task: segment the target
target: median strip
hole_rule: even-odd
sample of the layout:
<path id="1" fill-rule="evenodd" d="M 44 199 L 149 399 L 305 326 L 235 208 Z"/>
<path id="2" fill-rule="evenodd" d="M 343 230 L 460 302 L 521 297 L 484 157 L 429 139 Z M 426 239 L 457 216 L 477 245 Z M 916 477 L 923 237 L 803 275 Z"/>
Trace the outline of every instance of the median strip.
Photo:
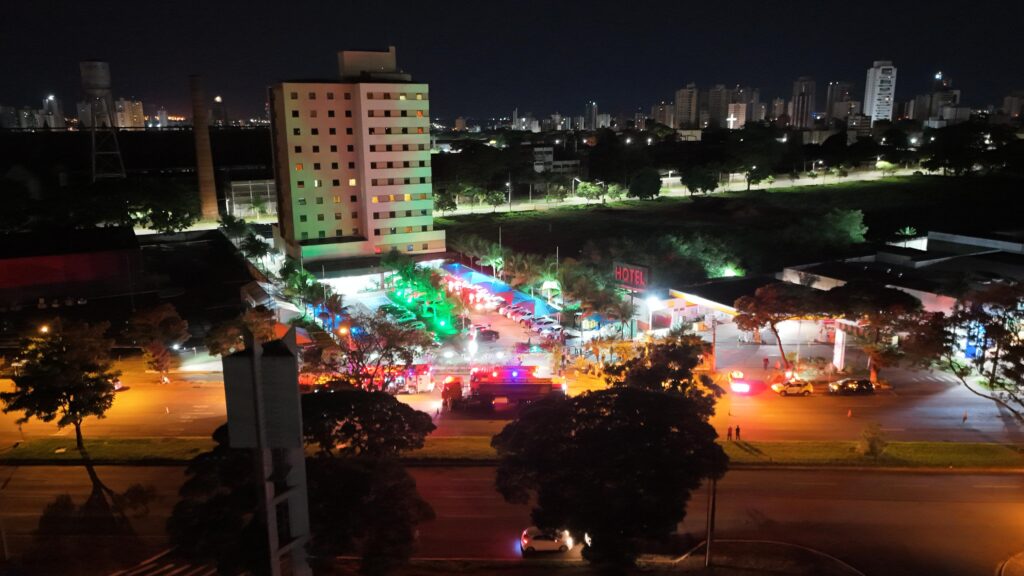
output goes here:
<path id="1" fill-rule="evenodd" d="M 832 441 L 731 442 L 721 442 L 730 458 L 731 467 L 835 467 L 943 469 L 1024 469 L 1024 446 L 990 443 L 931 442 L 890 442 L 878 458 L 858 454 L 856 441 Z M 90 460 L 96 464 L 184 464 L 200 453 L 210 450 L 214 444 L 209 437 L 143 437 L 139 438 L 97 438 L 85 441 Z M 404 453 L 402 459 L 411 465 L 460 466 L 497 464 L 497 454 L 491 446 L 491 436 L 487 435 L 427 437 L 424 448 Z M 83 459 L 77 450 L 73 438 L 40 438 L 26 441 L 0 452 L 0 464 L 20 465 L 81 463 Z"/>

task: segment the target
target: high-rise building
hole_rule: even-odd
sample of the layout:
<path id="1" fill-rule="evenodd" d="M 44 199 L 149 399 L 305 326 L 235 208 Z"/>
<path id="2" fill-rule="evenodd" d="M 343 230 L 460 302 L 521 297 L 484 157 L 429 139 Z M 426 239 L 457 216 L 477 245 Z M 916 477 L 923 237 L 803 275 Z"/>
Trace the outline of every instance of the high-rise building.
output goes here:
<path id="1" fill-rule="evenodd" d="M 929 111 L 929 117 L 933 117 L 942 116 L 941 112 L 943 108 L 959 106 L 961 98 L 960 90 L 952 88 L 952 79 L 944 75 L 941 70 L 934 75 L 932 92 L 930 100 Z"/>
<path id="2" fill-rule="evenodd" d="M 728 114 L 725 127 L 731 130 L 743 128 L 747 121 L 747 112 L 749 105 L 744 103 L 732 103 L 728 105 Z"/>
<path id="3" fill-rule="evenodd" d="M 466 121 L 464 117 L 460 116 L 455 119 L 454 123 L 453 130 L 457 132 L 464 131 L 466 130 Z"/>
<path id="4" fill-rule="evenodd" d="M 66 128 L 66 123 L 61 102 L 52 94 L 43 100 L 43 106 L 42 110 L 44 125 L 50 128 L 54 128 L 61 129 Z"/>
<path id="5" fill-rule="evenodd" d="M 829 118 L 845 124 L 849 116 L 856 115 L 861 113 L 861 102 L 850 100 L 834 102 L 831 109 L 829 112 Z"/>
<path id="6" fill-rule="evenodd" d="M 386 254 L 393 249 L 405 254 L 418 255 L 445 252 L 445 233 L 434 229 L 428 84 L 418 83 L 398 68 L 394 46 L 385 51 L 345 51 L 339 53 L 340 81 L 284 81 L 271 87 L 272 130 L 279 217 L 274 236 L 291 256 L 305 263 Z"/>
<path id="7" fill-rule="evenodd" d="M 815 109 L 816 101 L 816 84 L 813 78 L 804 76 L 797 79 L 793 85 L 793 96 L 791 102 L 792 109 L 791 116 L 791 123 L 793 127 L 800 129 L 809 129 L 813 127 L 813 113 Z"/>
<path id="8" fill-rule="evenodd" d="M 169 126 L 168 119 L 168 114 L 167 110 L 161 107 L 157 112 L 156 119 L 156 127 L 161 128 L 166 128 Z"/>
<path id="9" fill-rule="evenodd" d="M 655 122 L 671 128 L 676 127 L 675 112 L 675 105 L 672 103 L 663 101 L 657 104 L 656 104 L 651 107 L 651 118 L 653 118 Z"/>
<path id="10" fill-rule="evenodd" d="M 872 123 L 882 120 L 892 120 L 895 92 L 897 70 L 891 61 L 874 61 L 872 68 L 867 69 L 865 92 L 863 107 L 865 115 L 872 118 Z"/>
<path id="11" fill-rule="evenodd" d="M 685 87 L 676 91 L 675 95 L 674 104 L 675 110 L 674 117 L 676 124 L 673 128 L 694 128 L 698 127 L 699 118 L 698 95 L 698 90 L 695 83 L 688 83 Z"/>
<path id="12" fill-rule="evenodd" d="M 776 98 L 772 100 L 770 117 L 772 120 L 776 120 L 783 116 L 787 115 L 787 104 L 784 98 Z"/>
<path id="13" fill-rule="evenodd" d="M 1003 98 L 1001 111 L 1012 118 L 1020 118 L 1022 113 L 1024 110 L 1024 90 L 1015 90 L 1009 95 Z"/>
<path id="14" fill-rule="evenodd" d="M 830 120 L 834 118 L 845 121 L 846 113 L 840 115 L 836 114 L 837 110 L 843 112 L 848 111 L 849 106 L 844 104 L 851 101 L 851 94 L 853 87 L 852 82 L 842 81 L 833 81 L 828 83 L 827 90 L 825 112 L 826 119 Z"/>
<path id="15" fill-rule="evenodd" d="M 586 103 L 584 112 L 585 122 L 584 129 L 591 130 L 596 130 L 598 127 L 598 104 L 594 101 L 590 101 Z"/>
<path id="16" fill-rule="evenodd" d="M 611 114 L 606 113 L 602 113 L 597 115 L 596 120 L 596 129 L 605 128 L 612 128 L 612 119 Z"/>
<path id="17" fill-rule="evenodd" d="M 142 101 L 128 100 L 121 98 L 114 102 L 114 120 L 116 128 L 127 129 L 136 129 L 145 128 L 145 121 Z"/>
<path id="18" fill-rule="evenodd" d="M 713 124 L 719 127 L 725 127 L 728 114 L 728 107 L 732 100 L 732 90 L 720 84 L 714 86 L 707 91 L 707 100 L 708 123 Z"/>

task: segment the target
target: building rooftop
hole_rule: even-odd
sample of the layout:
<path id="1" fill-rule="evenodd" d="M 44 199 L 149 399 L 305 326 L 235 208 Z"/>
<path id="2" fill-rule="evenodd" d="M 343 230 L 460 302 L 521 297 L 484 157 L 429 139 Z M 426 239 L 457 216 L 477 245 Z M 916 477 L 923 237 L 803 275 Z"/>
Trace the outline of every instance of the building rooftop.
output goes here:
<path id="1" fill-rule="evenodd" d="M 768 275 L 722 279 L 686 286 L 676 291 L 695 296 L 730 307 L 734 305 L 735 301 L 741 297 L 754 294 L 759 287 L 778 282 L 774 276 Z"/>
<path id="2" fill-rule="evenodd" d="M 139 250 L 139 244 L 132 229 L 125 227 L 109 227 L 105 228 L 76 229 L 57 231 L 34 232 L 0 235 L 0 259 L 9 259 L 112 251 Z"/>

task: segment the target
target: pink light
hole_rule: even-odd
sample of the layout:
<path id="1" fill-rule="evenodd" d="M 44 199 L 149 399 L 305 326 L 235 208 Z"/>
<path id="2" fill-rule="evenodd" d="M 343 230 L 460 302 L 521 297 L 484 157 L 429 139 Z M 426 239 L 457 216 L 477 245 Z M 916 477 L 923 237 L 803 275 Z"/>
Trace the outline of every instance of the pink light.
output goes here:
<path id="1" fill-rule="evenodd" d="M 740 381 L 733 381 L 730 386 L 732 391 L 740 394 L 744 394 L 749 393 L 751 388 L 749 383 L 744 382 Z"/>

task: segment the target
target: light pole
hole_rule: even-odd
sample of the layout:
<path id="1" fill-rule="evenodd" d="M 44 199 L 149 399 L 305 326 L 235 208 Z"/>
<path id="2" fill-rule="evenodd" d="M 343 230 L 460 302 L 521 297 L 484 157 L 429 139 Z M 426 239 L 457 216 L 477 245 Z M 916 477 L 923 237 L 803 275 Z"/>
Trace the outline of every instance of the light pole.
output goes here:
<path id="1" fill-rule="evenodd" d="M 571 195 L 575 197 L 575 192 L 576 184 L 577 182 L 581 183 L 583 182 L 580 178 L 576 177 L 574 177 L 571 182 Z"/>

